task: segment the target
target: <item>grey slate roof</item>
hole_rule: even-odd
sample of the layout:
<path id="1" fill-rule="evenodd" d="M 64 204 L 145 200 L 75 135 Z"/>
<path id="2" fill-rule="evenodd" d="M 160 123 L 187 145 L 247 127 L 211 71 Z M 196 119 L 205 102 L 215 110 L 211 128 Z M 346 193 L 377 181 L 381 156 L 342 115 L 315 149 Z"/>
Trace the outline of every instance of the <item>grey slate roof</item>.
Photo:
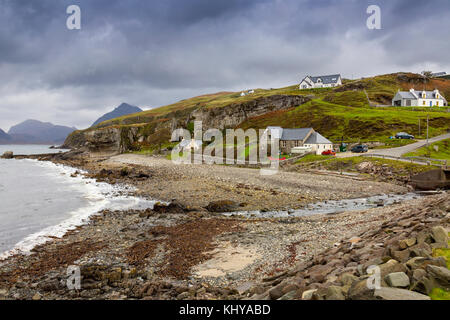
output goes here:
<path id="1" fill-rule="evenodd" d="M 281 140 L 284 141 L 289 141 L 304 140 L 312 129 L 313 128 L 301 128 L 299 129 L 283 129 L 282 134 Z"/>
<path id="2" fill-rule="evenodd" d="M 416 98 L 411 92 L 407 91 L 399 91 L 398 94 L 401 98 L 406 99 L 416 99 Z"/>
<path id="3" fill-rule="evenodd" d="M 327 139 L 317 132 L 313 132 L 315 133 L 312 133 L 305 143 L 306 144 L 332 144 L 332 142 Z"/>
<path id="4" fill-rule="evenodd" d="M 409 91 L 399 91 L 398 94 L 404 99 L 418 99 Z M 425 91 L 426 95 L 426 99 L 436 99 L 434 91 Z M 414 90 L 414 92 L 417 96 L 418 98 L 422 98 L 422 92 L 424 91 L 420 91 Z M 445 99 L 441 94 L 440 95 L 439 93 L 440 99 L 446 100 Z"/>
<path id="5" fill-rule="evenodd" d="M 337 82 L 340 76 L 340 74 L 336 74 L 334 75 L 316 76 L 312 76 L 308 77 L 316 84 L 319 78 L 321 79 L 323 84 L 332 84 Z"/>

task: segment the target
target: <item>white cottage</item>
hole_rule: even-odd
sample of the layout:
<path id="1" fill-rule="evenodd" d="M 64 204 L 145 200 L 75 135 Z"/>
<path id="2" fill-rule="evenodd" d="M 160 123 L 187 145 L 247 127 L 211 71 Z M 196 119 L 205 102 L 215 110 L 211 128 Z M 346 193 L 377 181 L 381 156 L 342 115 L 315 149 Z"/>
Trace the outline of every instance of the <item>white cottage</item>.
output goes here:
<path id="1" fill-rule="evenodd" d="M 447 101 L 443 95 L 436 89 L 433 91 L 417 91 L 413 89 L 408 90 L 410 91 L 398 91 L 394 97 L 392 101 L 392 106 L 403 106 L 410 107 L 408 106 L 423 107 L 434 107 L 432 106 L 442 107 L 447 106 Z"/>
<path id="2" fill-rule="evenodd" d="M 306 76 L 301 82 L 299 86 L 300 90 L 304 89 L 323 88 L 336 87 L 342 85 L 342 79 L 340 74 L 334 74 L 336 75 L 316 76 Z"/>

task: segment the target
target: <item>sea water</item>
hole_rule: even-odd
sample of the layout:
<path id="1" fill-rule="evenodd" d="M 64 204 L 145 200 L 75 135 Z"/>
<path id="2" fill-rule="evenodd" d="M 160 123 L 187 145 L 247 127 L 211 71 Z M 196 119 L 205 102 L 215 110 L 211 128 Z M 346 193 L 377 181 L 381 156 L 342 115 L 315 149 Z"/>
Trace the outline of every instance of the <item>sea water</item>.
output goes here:
<path id="1" fill-rule="evenodd" d="M 124 186 L 113 186 L 106 183 L 100 183 L 82 176 L 70 177 L 77 169 L 48 162 L 26 159 L 21 160 L 11 159 L 0 159 L 0 259 L 19 252 L 28 253 L 35 246 L 48 241 L 50 236 L 59 237 L 63 236 L 67 231 L 87 222 L 90 216 L 104 209 L 116 210 L 139 209 L 153 208 L 155 201 L 139 198 L 129 195 L 133 191 L 132 187 Z M 61 151 L 56 149 L 49 149 L 49 146 L 25 146 L 0 146 L 0 154 L 7 150 L 21 155 L 49 153 Z"/>

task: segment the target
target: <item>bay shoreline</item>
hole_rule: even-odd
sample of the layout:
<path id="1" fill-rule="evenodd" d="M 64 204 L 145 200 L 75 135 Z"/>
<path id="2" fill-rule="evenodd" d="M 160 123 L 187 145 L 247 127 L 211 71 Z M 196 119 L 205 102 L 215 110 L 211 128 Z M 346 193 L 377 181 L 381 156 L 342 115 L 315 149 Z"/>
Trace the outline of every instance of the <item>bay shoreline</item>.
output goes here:
<path id="1" fill-rule="evenodd" d="M 349 195 L 354 197 L 368 195 L 388 189 L 399 193 L 406 192 L 408 188 L 370 181 L 357 183 L 344 178 L 335 181 L 352 184 L 350 190 L 336 190 L 326 195 L 316 186 L 307 185 L 318 178 L 294 173 L 281 173 L 282 177 L 267 184 L 248 170 L 218 166 L 200 170 L 195 167 L 173 167 L 161 158 L 150 159 L 128 155 L 109 157 L 80 154 L 66 158 L 62 155 L 32 156 L 41 160 L 54 162 L 86 170 L 88 177 L 114 184 L 129 184 L 136 188 L 135 196 L 155 198 L 172 203 L 169 207 L 159 204 L 155 210 L 104 211 L 91 217 L 90 222 L 69 232 L 63 237 L 37 247 L 30 256 L 14 256 L 0 263 L 0 291 L 5 299 L 31 299 L 39 297 L 45 299 L 241 299 L 245 288 L 255 285 L 266 278 L 305 262 L 336 244 L 383 223 L 395 215 L 401 215 L 406 209 L 423 205 L 428 197 L 390 206 L 360 211 L 295 218 L 271 219 L 228 217 L 204 209 L 211 201 L 224 200 L 231 201 L 240 200 L 239 207 L 243 209 L 275 210 L 300 207 L 318 200 L 330 200 Z M 81 290 L 70 291 L 65 288 L 66 268 L 72 264 L 80 266 L 84 281 Z M 292 192 L 300 187 L 318 191 L 306 195 Z M 303 177 L 299 185 L 280 187 L 280 181 L 288 185 L 297 177 Z M 370 191 L 358 190 L 364 184 L 372 186 Z M 64 257 L 59 261 L 52 261 L 55 256 Z M 236 171 L 243 177 L 236 178 Z"/>

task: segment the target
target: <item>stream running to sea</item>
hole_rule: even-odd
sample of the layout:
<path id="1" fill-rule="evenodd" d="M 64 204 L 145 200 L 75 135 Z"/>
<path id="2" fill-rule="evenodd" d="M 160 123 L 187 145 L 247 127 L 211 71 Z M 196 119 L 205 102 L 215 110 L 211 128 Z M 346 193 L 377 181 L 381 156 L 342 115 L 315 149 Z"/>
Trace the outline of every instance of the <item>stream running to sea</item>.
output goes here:
<path id="1" fill-rule="evenodd" d="M 330 200 L 307 205 L 303 208 L 294 210 L 276 211 L 246 211 L 227 213 L 223 215 L 230 216 L 239 216 L 259 218 L 277 218 L 302 217 L 320 214 L 326 215 L 337 214 L 352 211 L 360 211 L 378 207 L 383 207 L 422 197 L 416 193 L 407 193 L 405 194 L 391 194 L 379 195 L 363 198 L 336 200 Z"/>

